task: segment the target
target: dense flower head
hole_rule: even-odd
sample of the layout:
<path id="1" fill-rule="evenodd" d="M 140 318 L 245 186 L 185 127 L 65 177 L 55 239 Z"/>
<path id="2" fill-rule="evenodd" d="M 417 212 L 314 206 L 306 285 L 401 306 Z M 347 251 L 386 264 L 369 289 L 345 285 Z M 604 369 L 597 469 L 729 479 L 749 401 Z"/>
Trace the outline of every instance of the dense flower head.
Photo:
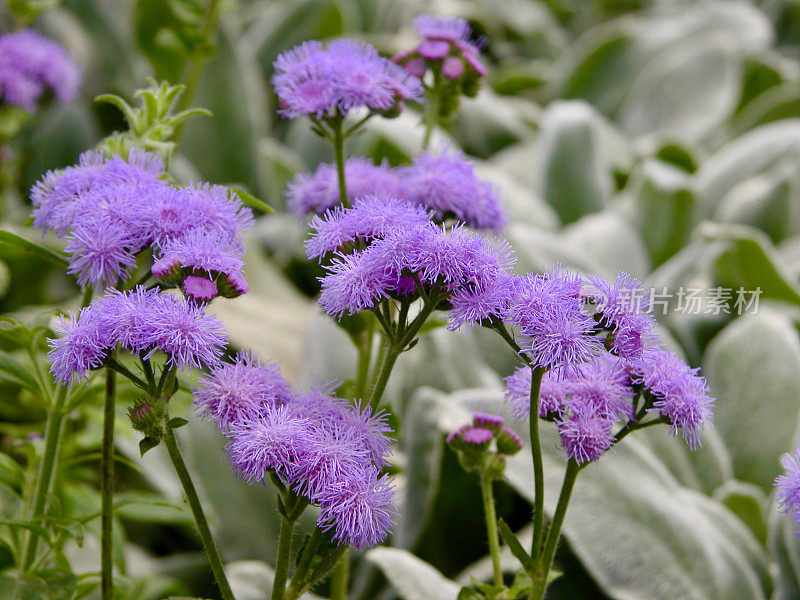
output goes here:
<path id="1" fill-rule="evenodd" d="M 31 112 L 35 111 L 38 102 L 46 90 L 50 89 L 60 101 L 67 102 L 73 99 L 77 93 L 80 82 L 80 73 L 78 67 L 63 47 L 30 29 L 23 29 L 18 31 L 0 36 L 0 98 L 5 103 L 19 106 Z"/>
<path id="2" fill-rule="evenodd" d="M 614 421 L 621 417 L 628 419 L 633 418 L 633 408 L 632 401 L 634 392 L 631 386 L 630 374 L 625 361 L 607 353 L 605 353 L 590 362 L 583 363 L 577 367 L 574 374 L 563 381 L 568 398 L 564 406 L 574 412 L 590 412 Z"/>
<path id="3" fill-rule="evenodd" d="M 518 341 L 533 363 L 547 369 L 553 368 L 563 375 L 598 354 L 601 349 L 601 340 L 595 335 L 596 325 L 594 319 L 583 311 L 583 305 L 580 297 L 581 279 L 578 275 L 565 270 L 557 265 L 550 271 L 543 274 L 527 275 L 519 280 L 514 297 L 509 306 L 508 317 L 519 329 Z"/>
<path id="4" fill-rule="evenodd" d="M 368 242 L 377 238 L 383 238 L 395 231 L 426 223 L 429 216 L 425 210 L 411 205 L 388 194 L 381 194 L 372 196 L 363 196 L 355 199 L 350 209 L 339 206 L 321 216 L 315 216 L 311 221 L 310 225 L 312 232 L 306 243 L 306 254 L 308 258 L 321 258 L 330 252 L 341 250 L 346 245 L 359 239 Z"/>
<path id="5" fill-rule="evenodd" d="M 461 152 L 445 152 L 437 155 L 425 151 L 415 158 L 410 166 L 398 169 L 398 176 L 402 184 L 400 188 L 401 197 L 412 203 L 423 207 L 432 211 L 437 219 L 453 218 L 475 228 L 500 231 L 507 222 L 498 196 L 490 183 L 479 178 L 475 175 L 473 167 Z"/>
<path id="6" fill-rule="evenodd" d="M 462 433 L 461 438 L 465 443 L 473 445 L 481 446 L 488 443 L 493 439 L 494 435 L 492 430 L 486 428 L 473 426 L 468 428 Z"/>
<path id="7" fill-rule="evenodd" d="M 289 184 L 287 194 L 287 207 L 290 212 L 299 216 L 315 213 L 321 214 L 340 203 L 340 194 L 336 166 L 328 163 L 320 163 L 313 173 L 299 173 Z M 348 200 L 352 206 L 357 198 L 364 196 L 384 195 L 397 196 L 399 183 L 397 173 L 387 164 L 376 165 L 362 157 L 352 157 L 345 162 L 345 177 Z"/>
<path id="8" fill-rule="evenodd" d="M 562 445 L 568 456 L 579 463 L 590 462 L 598 459 L 611 446 L 614 439 L 612 433 L 613 420 L 603 416 L 593 411 L 582 411 L 574 413 L 570 416 L 558 422 L 558 429 Z"/>
<path id="9" fill-rule="evenodd" d="M 474 324 L 484 324 L 496 319 L 501 320 L 507 312 L 516 290 L 516 278 L 504 269 L 499 270 L 494 276 L 487 276 L 483 278 L 482 282 L 476 285 L 462 287 L 454 290 L 450 297 L 451 310 L 449 316 L 448 330 L 454 331 L 464 325 L 467 332 Z"/>
<path id="10" fill-rule="evenodd" d="M 502 427 L 505 421 L 503 417 L 489 413 L 477 412 L 473 414 L 473 424 L 478 427 L 482 427 L 499 431 Z"/>
<path id="11" fill-rule="evenodd" d="M 195 404 L 200 413 L 211 417 L 229 436 L 227 451 L 233 466 L 239 475 L 251 482 L 263 481 L 270 472 L 274 473 L 290 488 L 321 508 L 318 523 L 324 530 L 333 529 L 333 539 L 339 543 L 362 547 L 373 546 L 386 537 L 391 527 L 394 510 L 392 484 L 378 473 L 388 462 L 389 446 L 387 415 L 330 395 L 337 386 L 329 384 L 304 393 L 291 390 L 273 365 L 260 365 L 250 354 L 240 354 L 234 364 L 225 364 L 200 380 L 195 391 Z"/>
<path id="12" fill-rule="evenodd" d="M 80 222 L 71 233 L 65 251 L 69 258 L 68 273 L 76 275 L 78 284 L 82 286 L 104 287 L 109 286 L 126 277 L 136 265 L 135 255 L 142 247 L 141 238 L 129 228 L 118 222 L 103 219 L 94 223 Z"/>
<path id="13" fill-rule="evenodd" d="M 531 371 L 530 367 L 524 366 L 517 369 L 505 379 L 504 398 L 509 404 L 515 417 L 519 419 L 526 418 L 530 413 Z M 564 380 L 559 381 L 557 376 L 548 371 L 543 374 L 539 392 L 539 416 L 545 418 L 560 414 L 565 410 L 567 400 L 568 386 L 564 384 Z"/>
<path id="14" fill-rule="evenodd" d="M 422 93 L 422 86 L 419 80 L 388 60 L 380 56 L 375 48 L 364 42 L 348 39 L 338 39 L 329 43 L 327 47 L 316 41 L 306 42 L 280 55 L 274 63 L 275 74 L 272 82 L 281 105 L 281 113 L 291 118 L 303 115 L 319 118 L 336 114 L 347 115 L 351 110 L 363 107 L 373 111 L 383 112 L 400 106 L 403 100 L 419 100 Z"/>
<path id="15" fill-rule="evenodd" d="M 352 314 L 371 307 L 384 298 L 407 295 L 416 292 L 418 285 L 436 286 L 450 293 L 464 286 L 476 286 L 490 276 L 507 267 L 508 256 L 503 250 L 489 245 L 487 241 L 461 227 L 448 229 L 426 221 L 399 223 L 381 238 L 373 240 L 365 249 L 346 254 L 336 253 L 332 261 L 326 267 L 328 274 L 321 278 L 322 290 L 319 301 L 325 312 L 338 318 L 346 312 Z"/>
<path id="16" fill-rule="evenodd" d="M 291 394 L 287 383 L 274 363 L 260 363 L 251 352 L 239 351 L 233 363 L 224 363 L 199 379 L 193 391 L 195 406 L 200 415 L 210 418 L 223 430 L 236 423 L 253 421 L 262 417 L 268 408 L 283 405 L 289 401 Z"/>
<path id="17" fill-rule="evenodd" d="M 162 293 L 156 288 L 148 291 L 140 286 L 128 292 L 110 291 L 82 310 L 78 318 L 59 319 L 54 329 L 63 336 L 50 341 L 49 359 L 52 373 L 58 382 L 68 385 L 75 378 L 86 379 L 88 371 L 99 367 L 109 351 L 120 345 L 141 358 L 147 359 L 158 350 L 167 354 L 167 365 L 182 369 L 190 367 L 216 366 L 227 339 L 224 328 L 215 316 L 206 315 L 201 308 L 185 299 Z"/>
<path id="18" fill-rule="evenodd" d="M 786 454 L 782 457 L 781 462 L 785 472 L 781 475 L 777 476 L 774 482 L 778 504 L 782 512 L 790 513 L 798 525 L 800 525 L 800 451 L 796 450 L 794 454 Z"/>
<path id="19" fill-rule="evenodd" d="M 638 279 L 620 271 L 613 284 L 598 276 L 590 276 L 582 290 L 583 297 L 593 303 L 601 323 L 612 332 L 611 350 L 616 354 L 631 361 L 643 360 L 645 354 L 651 352 L 656 345 L 657 337 L 653 330 L 656 324 L 655 319 L 648 314 L 649 297 Z"/>
<path id="20" fill-rule="evenodd" d="M 680 431 L 690 448 L 695 449 L 699 444 L 699 435 L 711 419 L 714 400 L 709 395 L 709 391 L 705 378 L 697 374 L 699 369 L 692 369 L 684 361 L 669 351 L 658 349 L 647 355 L 635 368 L 634 376 L 637 381 L 643 384 L 647 391 L 655 400 L 650 411 L 659 414 L 668 420 L 674 434 Z"/>

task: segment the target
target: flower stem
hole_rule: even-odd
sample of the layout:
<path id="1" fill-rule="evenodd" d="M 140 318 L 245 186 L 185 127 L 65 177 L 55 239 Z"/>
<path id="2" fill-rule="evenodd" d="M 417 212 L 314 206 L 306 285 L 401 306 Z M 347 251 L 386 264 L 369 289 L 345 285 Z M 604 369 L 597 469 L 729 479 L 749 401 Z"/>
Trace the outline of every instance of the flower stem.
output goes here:
<path id="1" fill-rule="evenodd" d="M 283 600 L 287 581 L 292 541 L 292 537 L 295 524 L 295 520 L 284 518 L 281 525 L 279 541 L 279 545 L 271 596 L 271 600 Z"/>
<path id="2" fill-rule="evenodd" d="M 492 484 L 492 479 L 484 471 L 480 476 L 480 484 L 484 509 L 484 514 L 486 522 L 488 538 L 493 570 L 493 585 L 498 586 L 503 586 L 503 577 L 500 559 L 500 552 L 496 513 L 494 503 Z"/>
<path id="3" fill-rule="evenodd" d="M 531 555 L 535 561 L 542 549 L 542 543 L 544 535 L 544 482 L 543 463 L 539 430 L 539 402 L 540 390 L 544 369 L 537 367 L 531 370 L 530 410 L 529 417 L 529 428 L 534 479 L 534 519 L 533 524 L 534 532 L 531 550 Z"/>
<path id="4" fill-rule="evenodd" d="M 427 150 L 434 130 L 438 121 L 439 103 L 439 79 L 438 74 L 434 71 L 434 80 L 433 85 L 427 91 L 425 98 L 425 103 L 423 108 L 424 112 L 425 131 L 422 146 L 422 150 Z"/>
<path id="5" fill-rule="evenodd" d="M 64 410 L 69 390 L 64 386 L 58 386 L 48 417 L 46 429 L 43 454 L 39 466 L 34 490 L 33 501 L 28 520 L 32 522 L 37 520 L 44 511 L 46 500 L 52 481 L 63 422 Z M 24 577 L 19 577 L 18 581 L 22 580 L 35 561 L 39 535 L 31 530 L 26 537 L 20 565 L 20 574 Z M 17 585 L 16 598 L 22 592 L 21 587 Z"/>
<path id="6" fill-rule="evenodd" d="M 375 322 L 370 313 L 365 313 L 368 319 L 368 322 L 360 337 L 357 371 L 354 394 L 356 399 L 362 399 L 366 390 L 370 372 Z"/>
<path id="7" fill-rule="evenodd" d="M 380 403 L 394 365 L 401 352 L 399 347 L 391 343 L 387 348 L 383 358 L 379 373 L 372 390 L 370 397 L 369 404 L 373 411 L 377 409 Z"/>
<path id="8" fill-rule="evenodd" d="M 113 585 L 113 502 L 114 468 L 113 452 L 114 448 L 115 394 L 115 371 L 109 366 L 106 370 L 105 394 L 103 416 L 103 429 L 101 463 L 101 497 L 102 501 L 101 508 L 101 599 L 106 600 L 114 600 Z"/>
<path id="9" fill-rule="evenodd" d="M 552 564 L 564 519 L 577 476 L 582 467 L 573 459 L 569 459 L 557 505 L 545 542 L 543 551 L 539 559 L 535 561 L 535 571 L 529 600 L 542 600 L 546 589 L 548 577 Z"/>
<path id="10" fill-rule="evenodd" d="M 178 476 L 189 504 L 213 573 L 217 584 L 224 600 L 235 600 L 224 572 L 223 567 L 195 488 L 181 454 L 167 415 L 165 419 L 165 432 L 164 442 L 174 468 Z"/>
<path id="11" fill-rule="evenodd" d="M 349 551 L 345 551 L 336 566 L 332 574 L 330 586 L 330 600 L 345 600 L 347 596 L 347 591 L 349 579 L 350 563 L 350 555 Z"/>
<path id="12" fill-rule="evenodd" d="M 341 116 L 331 119 L 331 126 L 333 133 L 333 142 L 336 166 L 337 167 L 339 194 L 341 204 L 346 208 L 350 207 L 347 193 L 345 173 L 345 136 L 343 130 L 343 120 Z"/>

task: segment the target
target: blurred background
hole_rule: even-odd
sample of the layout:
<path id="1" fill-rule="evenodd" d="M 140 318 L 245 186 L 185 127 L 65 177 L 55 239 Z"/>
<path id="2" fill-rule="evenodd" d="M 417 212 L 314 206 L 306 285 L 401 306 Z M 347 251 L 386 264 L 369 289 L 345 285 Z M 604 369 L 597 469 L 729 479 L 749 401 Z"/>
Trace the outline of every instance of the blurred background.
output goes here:
<path id="1" fill-rule="evenodd" d="M 324 318 L 314 304 L 320 272 L 302 256 L 305 223 L 285 213 L 285 187 L 295 174 L 333 160 L 328 144 L 314 135 L 305 120 L 282 120 L 268 81 L 276 55 L 305 40 L 349 36 L 365 39 L 389 56 L 414 45 L 413 17 L 425 13 L 465 18 L 486 43 L 483 56 L 490 72 L 477 98 L 463 100 L 448 130 L 436 133 L 432 147 L 460 147 L 474 159 L 478 173 L 495 184 L 510 220 L 504 233 L 518 254 L 517 272 L 539 271 L 557 262 L 613 278 L 620 269 L 639 277 L 652 292 L 663 338 L 707 376 L 717 400 L 715 425 L 694 454 L 660 430 L 643 432 L 638 446 L 621 448 L 578 485 L 559 558 L 565 573 L 548 598 L 695 599 L 800 598 L 800 549 L 792 522 L 775 512 L 771 482 L 780 471 L 779 458 L 800 440 L 800 1 L 560 0 L 443 0 L 431 2 L 388 0 L 222 0 L 217 31 L 208 37 L 197 32 L 204 5 L 200 0 L 67 0 L 38 17 L 36 28 L 67 46 L 84 70 L 84 86 L 78 100 L 39 112 L 15 141 L 20 172 L 17 184 L 5 190 L 4 225 L 24 231 L 28 189 L 46 170 L 66 166 L 125 122 L 117 107 L 92 101 L 101 92 L 129 98 L 149 77 L 179 83 L 192 60 L 203 67 L 193 104 L 213 113 L 189 120 L 171 169 L 179 180 L 238 185 L 275 207 L 275 214 L 260 217 L 247 254 L 248 295 L 212 306 L 225 321 L 235 345 L 254 349 L 302 386 L 351 376 L 355 358 L 346 336 Z M 444 433 L 466 421 L 467 407 L 500 409 L 501 379 L 513 370 L 513 358 L 484 332 L 453 334 L 437 329 L 404 358 L 387 393 L 403 423 L 397 449 L 402 515 L 391 544 L 428 561 L 446 577 L 463 583 L 488 572 L 478 487 L 442 445 Z M 171 499 L 175 504 L 132 505 L 120 510 L 121 568 L 140 584 L 138 599 L 214 593 L 189 513 L 179 508 L 179 488 L 160 451 L 139 460 L 136 437 L 122 433 L 118 449 L 128 458 L 119 475 L 119 492 Z M 275 551 L 278 521 L 272 494 L 236 481 L 225 462 L 218 433 L 195 419 L 181 432 L 241 600 L 262 597 Z M 79 290 L 51 264 L 0 245 L 0 310 L 29 317 L 74 298 Z M 421 115 L 411 107 L 394 120 L 372 119 L 347 152 L 402 165 L 422 151 Z M 44 414 L 10 383 L 0 393 L 0 432 L 17 434 L 40 427 Z M 516 531 L 529 521 L 531 489 L 522 471 L 510 465 L 508 481 L 498 488 L 499 512 Z M 392 567 L 378 553 L 372 561 L 356 556 L 354 598 L 394 598 Z M 75 480 L 59 490 L 65 501 L 97 502 L 95 463 L 77 462 Z M 84 433 L 65 454 L 77 458 L 99 447 L 98 416 L 88 409 L 72 417 L 71 427 Z M 99 543 L 89 534 L 83 546 L 69 550 L 73 569 L 96 570 Z M 561 469 L 553 441 L 550 482 Z"/>

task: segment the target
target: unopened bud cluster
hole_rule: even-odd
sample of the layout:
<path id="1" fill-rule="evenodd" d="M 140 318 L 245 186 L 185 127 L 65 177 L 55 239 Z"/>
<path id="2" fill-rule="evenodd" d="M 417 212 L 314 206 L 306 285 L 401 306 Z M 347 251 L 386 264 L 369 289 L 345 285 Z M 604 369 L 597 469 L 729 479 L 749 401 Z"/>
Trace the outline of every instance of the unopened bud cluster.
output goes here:
<path id="1" fill-rule="evenodd" d="M 456 452 L 460 463 L 467 472 L 483 473 L 492 479 L 502 477 L 505 468 L 506 456 L 515 454 L 522 449 L 522 440 L 514 431 L 504 426 L 504 419 L 496 415 L 484 413 L 474 413 L 472 423 L 464 425 L 451 433 L 446 439 L 447 444 Z"/>

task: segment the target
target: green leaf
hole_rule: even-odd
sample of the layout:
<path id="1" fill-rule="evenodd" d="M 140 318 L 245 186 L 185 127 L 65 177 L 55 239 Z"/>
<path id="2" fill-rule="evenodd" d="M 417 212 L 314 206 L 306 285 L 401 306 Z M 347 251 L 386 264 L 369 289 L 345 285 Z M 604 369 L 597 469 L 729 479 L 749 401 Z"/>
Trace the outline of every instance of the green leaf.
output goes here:
<path id="1" fill-rule="evenodd" d="M 0 572 L 11 567 L 15 564 L 15 559 L 14 552 L 11 546 L 6 542 L 0 539 Z"/>
<path id="2" fill-rule="evenodd" d="M 66 270 L 68 264 L 67 259 L 61 254 L 46 248 L 10 231 L 4 229 L 0 231 L 0 244 L 11 246 L 50 262 Z"/>
<path id="3" fill-rule="evenodd" d="M 187 419 L 179 417 L 174 417 L 169 420 L 169 427 L 172 429 L 177 429 L 184 426 L 188 423 Z"/>
<path id="4" fill-rule="evenodd" d="M 275 213 L 274 209 L 265 202 L 254 196 L 245 190 L 240 186 L 229 186 L 227 187 L 238 196 L 244 204 L 260 211 L 266 214 L 273 214 Z"/>
<path id="5" fill-rule="evenodd" d="M 144 492 L 137 492 L 133 494 L 118 494 L 115 503 L 115 513 L 122 518 L 148 523 L 160 523 L 180 525 L 190 525 L 193 521 L 192 515 L 187 510 L 185 505 L 172 503 L 164 500 L 162 496 L 155 494 L 148 494 Z"/>
<path id="6" fill-rule="evenodd" d="M 31 372 L 31 368 L 24 365 L 10 354 L 0 351 L 0 381 L 4 380 L 10 382 L 21 385 L 41 398 L 45 397 L 38 382 Z"/>
<path id="7" fill-rule="evenodd" d="M 765 545 L 767 541 L 767 524 L 764 512 L 762 507 L 767 506 L 769 501 L 762 488 L 753 484 L 732 480 L 724 484 L 714 492 L 714 499 L 722 503 L 743 522 L 747 525 L 761 544 Z"/>
<path id="8" fill-rule="evenodd" d="M 775 565 L 774 578 L 775 589 L 772 600 L 794 600 L 800 596 L 800 539 L 797 534 L 797 526 L 791 516 L 778 511 L 777 507 L 773 505 L 768 521 L 768 533 L 767 548 Z"/>
<path id="9" fill-rule="evenodd" d="M 711 343 L 703 360 L 704 371 L 713 395 L 718 399 L 715 406 L 714 427 L 725 442 L 731 455 L 734 473 L 737 479 L 761 486 L 766 493 L 771 491 L 774 477 L 779 473 L 780 467 L 777 457 L 788 450 L 796 439 L 800 415 L 797 399 L 800 395 L 800 340 L 790 318 L 776 311 L 761 307 L 758 314 L 744 316 L 733 321 Z"/>
<path id="10" fill-rule="evenodd" d="M 742 226 L 728 225 L 718 225 L 709 223 L 701 228 L 705 239 L 722 242 L 720 251 L 711 267 L 715 285 L 730 289 L 735 296 L 740 287 L 749 292 L 761 290 L 760 300 L 773 299 L 800 305 L 800 289 L 772 245 L 768 238 L 758 230 Z"/>
<path id="11" fill-rule="evenodd" d="M 160 440 L 156 438 L 150 437 L 144 437 L 139 443 L 139 450 L 142 457 L 150 450 L 156 447 L 160 444 Z"/>
<path id="12" fill-rule="evenodd" d="M 395 548 L 383 547 L 376 547 L 366 553 L 366 559 L 379 567 L 389 581 L 392 586 L 403 600 L 457 600 L 461 587 L 454 582 L 446 578 L 432 566 L 407 551 Z"/>
<path id="13" fill-rule="evenodd" d="M 505 543 L 513 554 L 520 562 L 524 570 L 530 569 L 531 565 L 531 557 L 523 547 L 516 536 L 504 520 L 502 518 L 498 520 L 498 528 L 500 535 Z"/>

